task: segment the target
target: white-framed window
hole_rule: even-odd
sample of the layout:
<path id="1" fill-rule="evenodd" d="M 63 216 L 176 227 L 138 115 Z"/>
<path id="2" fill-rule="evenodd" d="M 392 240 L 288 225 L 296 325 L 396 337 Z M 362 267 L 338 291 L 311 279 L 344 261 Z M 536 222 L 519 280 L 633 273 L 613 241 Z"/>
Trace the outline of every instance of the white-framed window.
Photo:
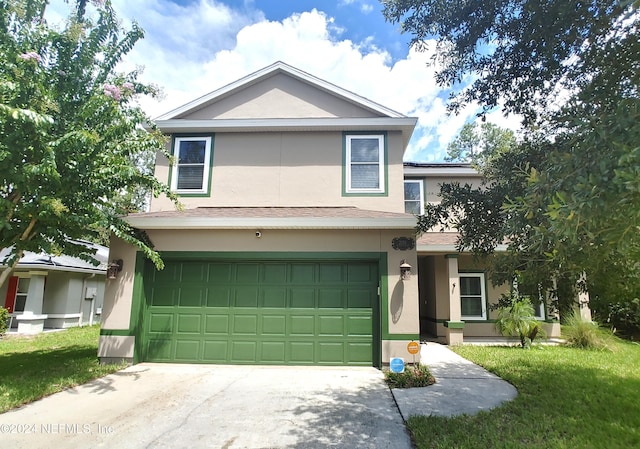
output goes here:
<path id="1" fill-rule="evenodd" d="M 171 185 L 171 189 L 177 193 L 188 194 L 204 194 L 208 193 L 209 184 L 212 136 L 185 136 L 183 137 L 175 137 L 174 142 L 173 155 L 175 159 L 172 169 Z"/>
<path id="2" fill-rule="evenodd" d="M 346 161 L 346 193 L 385 193 L 385 171 L 384 167 L 385 155 L 385 148 L 384 135 L 380 134 L 373 134 L 369 135 L 345 135 L 345 141 L 346 153 L 345 157 Z"/>
<path id="3" fill-rule="evenodd" d="M 404 191 L 405 213 L 416 215 L 424 215 L 424 186 L 422 180 L 404 180 Z"/>
<path id="4" fill-rule="evenodd" d="M 545 311 L 544 304 L 542 301 L 537 304 L 533 304 L 534 311 L 534 315 L 536 319 L 542 321 L 546 319 L 545 315 Z"/>
<path id="5" fill-rule="evenodd" d="M 485 281 L 484 273 L 459 273 L 460 290 L 461 314 L 462 320 L 487 320 L 486 302 Z"/>

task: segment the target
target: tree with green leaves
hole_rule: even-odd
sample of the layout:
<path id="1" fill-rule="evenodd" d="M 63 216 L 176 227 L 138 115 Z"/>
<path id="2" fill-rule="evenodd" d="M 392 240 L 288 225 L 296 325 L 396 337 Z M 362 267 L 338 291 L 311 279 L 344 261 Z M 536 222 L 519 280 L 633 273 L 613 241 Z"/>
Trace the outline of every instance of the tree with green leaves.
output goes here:
<path id="1" fill-rule="evenodd" d="M 492 123 L 484 122 L 480 124 L 473 122 L 464 125 L 458 135 L 447 145 L 447 156 L 444 160 L 451 161 L 469 162 L 476 165 L 481 164 L 486 165 L 485 158 L 491 155 L 497 155 L 510 150 L 516 143 L 515 133 L 511 130 L 500 127 Z"/>
<path id="2" fill-rule="evenodd" d="M 45 19 L 47 0 L 0 0 L 0 248 L 11 248 L 10 256 L 3 263 L 9 267 L 0 274 L 0 286 L 26 251 L 66 254 L 93 261 L 93 251 L 78 242 L 78 238 L 96 238 L 106 230 L 136 246 L 161 267 L 163 263 L 147 238 L 126 224 L 120 214 L 135 206 L 135 202 L 121 199 L 139 197 L 141 191 L 163 193 L 176 200 L 166 186 L 157 181 L 148 165 L 140 164 L 164 149 L 165 138 L 159 132 L 142 129 L 149 119 L 136 103 L 137 95 L 156 94 L 155 89 L 138 81 L 139 72 L 119 73 L 116 66 L 143 35 L 143 31 L 134 23 L 129 31 L 121 28 L 110 1 L 77 0 L 72 4 L 66 24 L 59 28 L 49 25 Z"/>
<path id="3" fill-rule="evenodd" d="M 633 267 L 640 254 L 640 52 L 638 1 L 601 0 L 589 2 L 551 0 L 506 0 L 451 2 L 440 0 L 383 0 L 386 19 L 400 24 L 403 31 L 411 34 L 418 49 L 434 49 L 434 61 L 439 69 L 437 80 L 442 85 L 462 88 L 451 98 L 450 109 L 455 112 L 463 103 L 478 102 L 485 113 L 500 105 L 506 113 L 521 114 L 525 125 L 523 142 L 478 166 L 485 179 L 484 191 L 460 186 L 446 187 L 441 211 L 420 221 L 423 231 L 441 218 L 448 203 L 450 214 L 463 207 L 466 213 L 454 218 L 460 231 L 460 247 L 475 249 L 478 253 L 491 254 L 498 243 L 509 241 L 508 259 L 500 258 L 493 268 L 508 278 L 525 270 L 539 281 L 566 276 L 576 281 L 587 273 L 587 283 L 597 281 L 604 266 L 614 259 L 620 262 L 616 266 Z"/>

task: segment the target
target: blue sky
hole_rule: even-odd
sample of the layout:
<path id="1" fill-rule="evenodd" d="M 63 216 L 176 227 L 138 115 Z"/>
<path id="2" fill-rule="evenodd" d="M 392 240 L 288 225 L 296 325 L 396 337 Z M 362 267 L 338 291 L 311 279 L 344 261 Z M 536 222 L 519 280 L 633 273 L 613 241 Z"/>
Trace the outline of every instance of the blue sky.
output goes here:
<path id="1" fill-rule="evenodd" d="M 377 0 L 338 0 L 332 1 L 290 0 L 111 0 L 125 27 L 134 20 L 146 31 L 145 38 L 136 45 L 120 69 L 124 71 L 144 66 L 143 81 L 156 84 L 164 90 L 163 100 L 142 99 L 141 104 L 151 117 L 156 117 L 195 98 L 210 92 L 279 60 L 409 116 L 418 117 L 418 125 L 405 155 L 405 161 L 435 162 L 443 160 L 448 142 L 455 137 L 465 122 L 474 120 L 478 108 L 471 104 L 455 116 L 446 114 L 446 92 L 434 83 L 434 67 L 428 66 L 431 54 L 417 52 L 409 47 L 410 36 L 400 34 L 398 25 L 387 23 L 382 14 L 382 6 Z M 506 119 L 498 112 L 489 115 L 489 121 L 515 129 L 515 119 Z M 64 17 L 67 6 L 61 0 L 53 0 L 51 17 Z"/>

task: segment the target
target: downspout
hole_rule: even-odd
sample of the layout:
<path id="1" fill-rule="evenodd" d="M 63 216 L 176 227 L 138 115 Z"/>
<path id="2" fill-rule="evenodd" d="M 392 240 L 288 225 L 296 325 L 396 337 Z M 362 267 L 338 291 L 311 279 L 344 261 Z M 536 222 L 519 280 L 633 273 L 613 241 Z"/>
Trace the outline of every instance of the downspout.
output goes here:
<path id="1" fill-rule="evenodd" d="M 87 281 L 95 277 L 97 274 L 93 273 L 83 278 L 81 293 L 81 298 L 79 312 L 80 314 L 78 324 L 79 327 L 82 327 L 83 311 L 84 302 L 86 298 L 86 293 Z M 93 305 L 94 298 L 91 298 L 91 308 L 90 325 L 92 325 L 93 317 L 93 309 L 94 303 Z"/>

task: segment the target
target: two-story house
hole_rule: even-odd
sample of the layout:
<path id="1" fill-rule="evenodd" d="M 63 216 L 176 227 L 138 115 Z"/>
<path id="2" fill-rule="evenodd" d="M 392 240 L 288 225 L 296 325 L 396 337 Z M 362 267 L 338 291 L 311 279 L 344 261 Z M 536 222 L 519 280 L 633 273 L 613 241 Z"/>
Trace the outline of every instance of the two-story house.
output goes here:
<path id="1" fill-rule="evenodd" d="M 415 247 L 415 217 L 404 212 L 403 155 L 417 120 L 410 118 L 280 62 L 252 74 L 159 117 L 154 123 L 170 137 L 168 149 L 175 159 L 171 162 L 159 154 L 155 173 L 179 195 L 184 208 L 178 211 L 167 198 L 153 198 L 148 213 L 129 215 L 128 223 L 147 232 L 167 266 L 160 272 L 133 247 L 113 238 L 110 259 L 122 259 L 121 275 L 106 284 L 99 354 L 102 360 L 164 361 L 222 363 L 381 365 L 393 356 L 407 356 L 407 342 L 419 339 L 418 277 L 402 271 L 418 265 Z"/>
<path id="2" fill-rule="evenodd" d="M 179 210 L 165 197 L 151 199 L 150 212 L 130 215 L 127 220 L 133 226 L 147 232 L 167 267 L 159 272 L 137 249 L 114 237 L 109 260 L 121 260 L 122 272 L 106 284 L 99 352 L 102 361 L 116 360 L 202 363 L 380 365 L 395 357 L 411 359 L 406 344 L 420 338 L 421 331 L 449 343 L 461 343 L 463 335 L 495 336 L 487 306 L 491 299 L 497 300 L 500 290 L 489 287 L 482 271 L 468 256 L 456 254 L 454 233 L 430 233 L 415 240 L 416 215 L 427 201 L 436 201 L 440 183 L 453 179 L 477 181 L 477 174 L 466 166 L 403 165 L 403 155 L 417 121 L 285 64 L 278 62 L 157 118 L 155 124 L 169 137 L 167 147 L 174 160 L 157 155 L 155 175 L 179 195 L 184 208 Z"/>

